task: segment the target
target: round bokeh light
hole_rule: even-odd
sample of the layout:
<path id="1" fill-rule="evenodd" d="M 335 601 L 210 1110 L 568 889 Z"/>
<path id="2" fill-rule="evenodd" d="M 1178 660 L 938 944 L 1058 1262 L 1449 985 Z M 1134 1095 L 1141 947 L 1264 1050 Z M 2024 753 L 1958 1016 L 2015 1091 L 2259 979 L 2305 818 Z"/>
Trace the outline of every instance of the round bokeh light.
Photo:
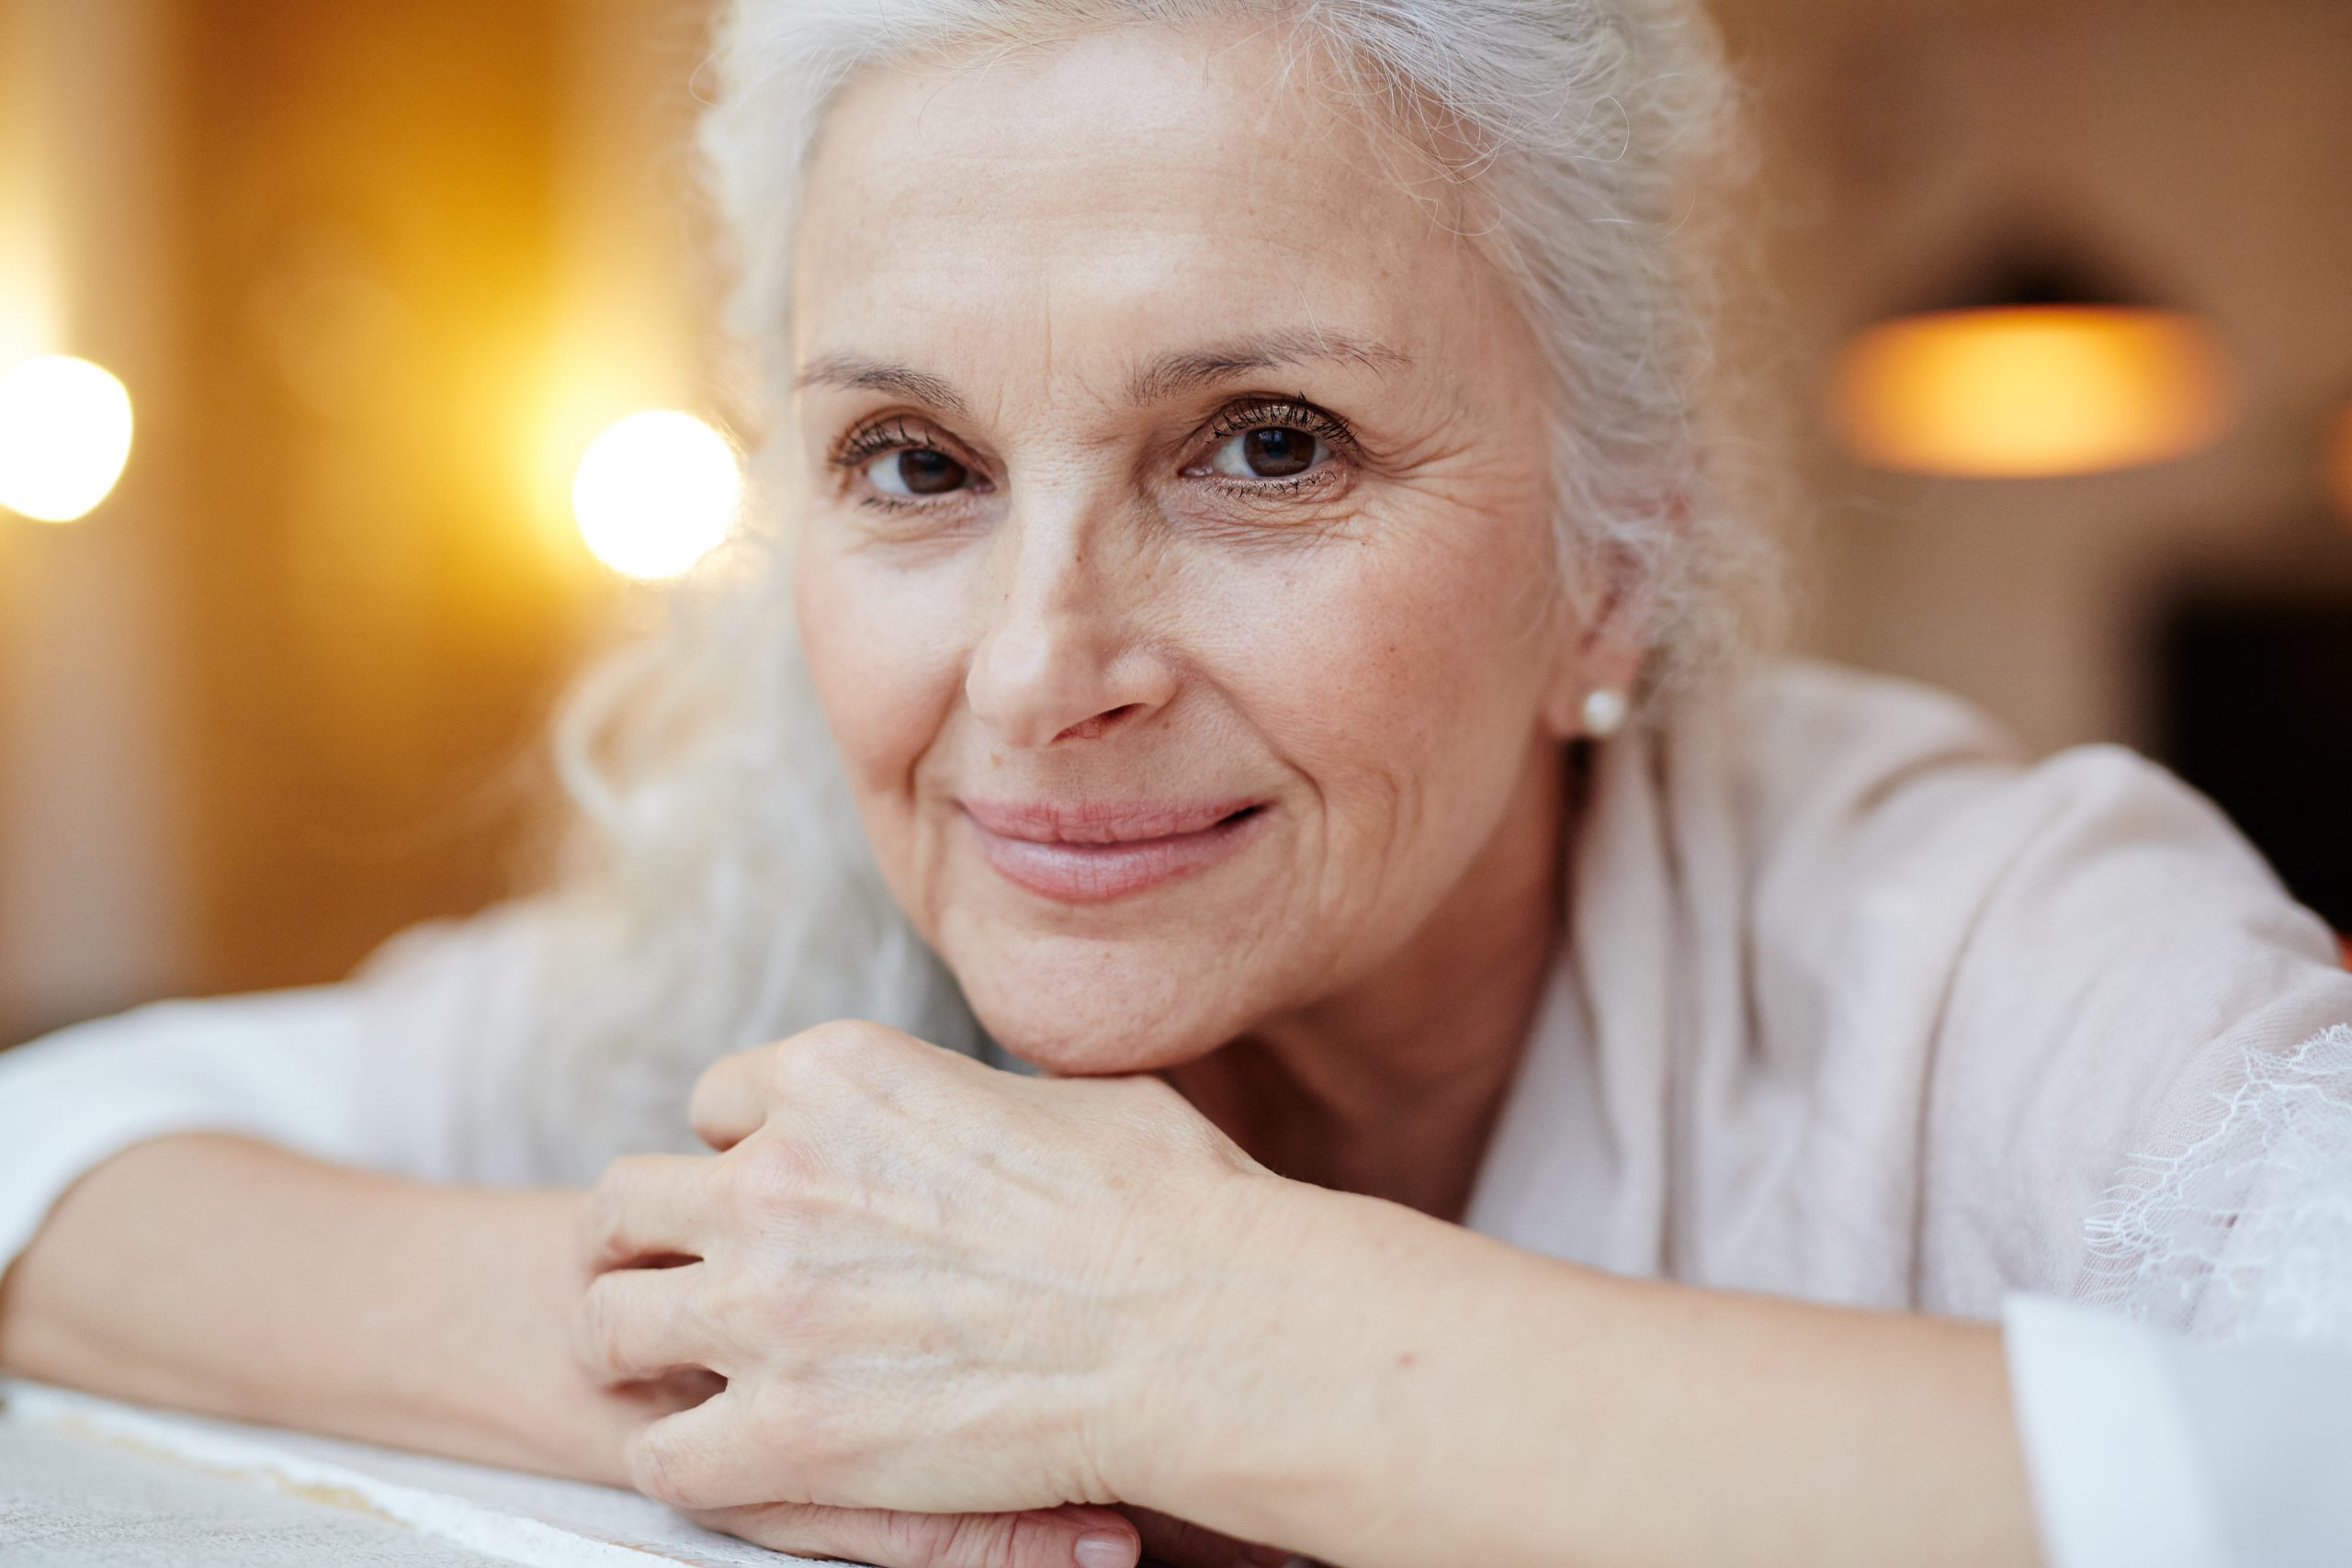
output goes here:
<path id="1" fill-rule="evenodd" d="M 22 361 L 0 376 L 0 506 L 43 523 L 70 523 L 88 514 L 110 494 L 127 465 L 133 436 L 132 401 L 119 378 L 85 359 L 45 355 Z"/>
<path id="2" fill-rule="evenodd" d="M 684 575 L 723 539 L 734 523 L 741 499 L 743 478 L 740 457 L 727 437 L 710 424 L 684 412 L 657 410 L 632 414 L 609 426 L 591 444 L 580 461 L 572 488 L 573 513 L 581 534 L 592 553 L 615 571 L 637 580 L 664 580 Z"/>

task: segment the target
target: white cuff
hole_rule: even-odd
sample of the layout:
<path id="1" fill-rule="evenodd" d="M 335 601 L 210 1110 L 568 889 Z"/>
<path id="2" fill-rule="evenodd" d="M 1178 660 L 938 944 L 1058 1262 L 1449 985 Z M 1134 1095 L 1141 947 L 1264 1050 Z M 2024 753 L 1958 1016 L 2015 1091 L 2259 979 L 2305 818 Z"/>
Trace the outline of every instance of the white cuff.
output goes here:
<path id="1" fill-rule="evenodd" d="M 2134 1323 L 2045 1299 L 2012 1295 L 2004 1303 L 2003 1320 L 2013 1401 L 2044 1552 L 2051 1568 L 2231 1568 L 2219 1508 L 2172 1367 L 2173 1345 L 2165 1336 Z"/>
<path id="2" fill-rule="evenodd" d="M 2012 1296 L 2003 1310 L 2013 1397 L 2044 1549 L 2052 1568 L 2342 1568 L 2352 1563 L 2352 1352 L 2316 1342 L 2209 1343 L 2154 1330 L 2131 1321 L 2044 1300 Z"/>

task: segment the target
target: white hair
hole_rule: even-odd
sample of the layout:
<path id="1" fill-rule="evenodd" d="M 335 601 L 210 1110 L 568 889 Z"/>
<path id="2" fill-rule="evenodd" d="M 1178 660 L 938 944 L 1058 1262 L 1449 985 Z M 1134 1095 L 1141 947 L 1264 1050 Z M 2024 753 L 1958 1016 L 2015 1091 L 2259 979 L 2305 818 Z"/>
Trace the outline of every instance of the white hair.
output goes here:
<path id="1" fill-rule="evenodd" d="M 995 55 L 1114 27 L 1261 20 L 1269 46 L 1306 50 L 1344 102 L 1384 118 L 1477 200 L 1479 241 L 1512 280 L 1555 386 L 1555 533 L 1565 583 L 1632 614 L 1647 642 L 1645 689 L 1655 709 L 1725 667 L 1768 605 L 1769 547 L 1728 507 L 1708 409 L 1713 210 L 1699 180 L 1729 150 L 1730 82 L 1697 0 L 732 0 L 719 26 L 716 96 L 701 133 L 711 191 L 734 252 L 733 333 L 752 353 L 769 408 L 781 408 L 795 365 L 787 305 L 803 170 L 831 98 L 854 74 L 881 62 Z M 684 1087 L 716 1055 L 836 1016 L 873 1017 L 968 1051 L 987 1045 L 954 984 L 882 887 L 798 657 L 781 520 L 770 505 L 711 570 L 675 592 L 669 631 L 597 667 L 579 686 L 558 729 L 559 769 L 581 816 L 565 884 L 546 906 L 568 938 L 545 980 L 546 1150 L 675 1143 Z"/>

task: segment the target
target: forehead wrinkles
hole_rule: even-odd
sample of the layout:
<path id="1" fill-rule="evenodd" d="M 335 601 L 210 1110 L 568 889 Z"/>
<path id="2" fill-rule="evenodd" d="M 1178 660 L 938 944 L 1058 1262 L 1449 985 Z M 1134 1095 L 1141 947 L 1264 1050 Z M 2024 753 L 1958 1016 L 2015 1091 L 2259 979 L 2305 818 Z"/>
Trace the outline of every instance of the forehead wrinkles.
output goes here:
<path id="1" fill-rule="evenodd" d="M 1373 87 L 1250 56 L 1246 39 L 1132 28 L 1008 55 L 876 69 L 845 89 L 812 168 L 795 302 L 797 345 L 813 355 L 846 350 L 947 376 L 991 424 L 1047 409 L 1099 420 L 1127 405 L 1133 371 L 1156 355 L 1281 330 L 1318 327 L 1393 344 L 1414 359 L 1418 389 L 1452 407 L 1487 373 L 1473 346 L 1502 330 L 1521 340 L 1515 291 L 1468 229 L 1473 189 L 1390 118 Z"/>
<path id="2" fill-rule="evenodd" d="M 1457 237 L 1478 230 L 1466 183 L 1444 171 L 1461 159 L 1434 143 L 1445 130 L 1420 99 L 1365 83 L 1363 73 L 1327 68 L 1319 50 L 1302 52 L 1261 21 L 1250 27 L 1126 28 L 1041 46 L 867 69 L 837 96 L 813 159 L 803 251 L 863 239 L 878 245 L 916 225 L 981 254 L 991 242 L 1018 243 L 1027 224 L 1065 243 L 1038 245 L 1036 262 L 1066 272 L 1077 259 L 1067 242 L 1109 237 L 1115 229 L 1157 229 L 1154 246 L 1190 243 L 1204 261 L 1233 251 L 1206 228 L 1246 242 L 1321 223 L 1344 235 L 1343 256 L 1360 265 L 1401 270 L 1433 231 Z"/>

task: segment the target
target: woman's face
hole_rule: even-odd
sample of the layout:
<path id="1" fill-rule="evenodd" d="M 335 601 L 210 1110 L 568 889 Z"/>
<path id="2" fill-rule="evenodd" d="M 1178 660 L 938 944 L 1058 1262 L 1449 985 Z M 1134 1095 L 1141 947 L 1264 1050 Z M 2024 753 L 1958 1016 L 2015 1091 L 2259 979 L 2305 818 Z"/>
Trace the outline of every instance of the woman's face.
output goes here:
<path id="1" fill-rule="evenodd" d="M 797 598 L 810 665 L 884 874 L 995 1036 L 1029 1059 L 1064 1073 L 1130 1071 L 1173 1065 L 1364 979 L 1408 948 L 1496 840 L 1515 789 L 1553 758 L 1586 687 L 1552 569 L 1543 379 L 1532 338 L 1448 188 L 1398 146 L 1336 111 L 1269 37 L 1136 28 L 986 63 L 868 73 L 837 100 L 808 174 L 795 306 L 807 492 Z"/>

